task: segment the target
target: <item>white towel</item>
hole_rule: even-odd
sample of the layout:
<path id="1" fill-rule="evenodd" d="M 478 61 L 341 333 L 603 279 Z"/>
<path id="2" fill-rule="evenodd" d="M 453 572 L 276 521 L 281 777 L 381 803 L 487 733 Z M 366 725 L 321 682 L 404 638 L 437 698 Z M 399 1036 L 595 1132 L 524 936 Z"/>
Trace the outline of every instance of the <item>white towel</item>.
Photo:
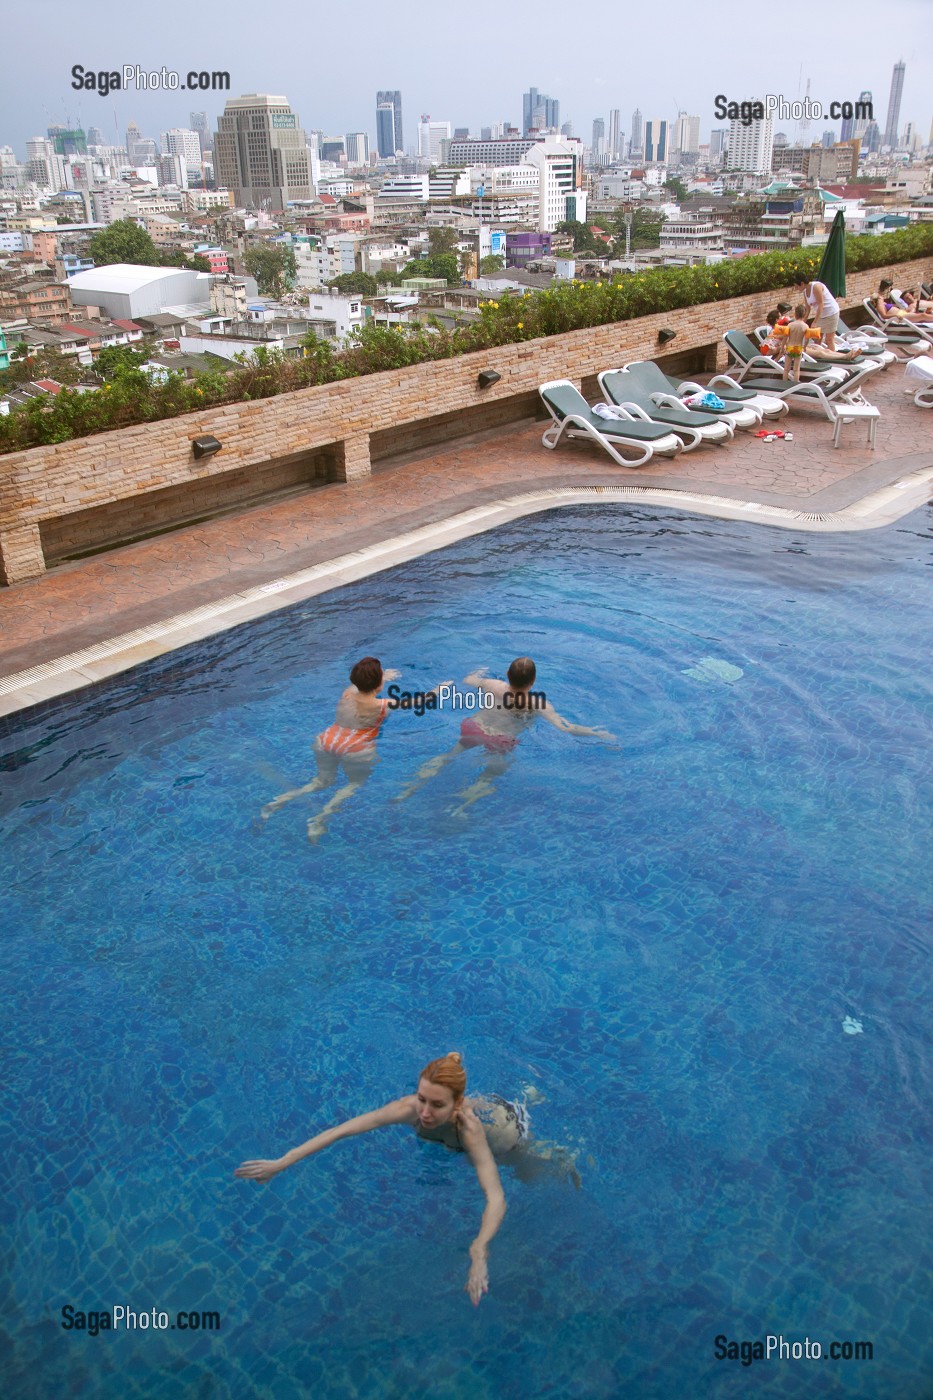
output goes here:
<path id="1" fill-rule="evenodd" d="M 908 362 L 904 369 L 905 378 L 915 379 L 925 383 L 933 383 L 933 357 L 922 355 Z"/>
<path id="2" fill-rule="evenodd" d="M 593 406 L 592 411 L 596 416 L 607 419 L 619 421 L 625 421 L 629 419 L 630 415 L 624 410 L 616 406 L 610 405 L 603 403 L 598 403 Z"/>

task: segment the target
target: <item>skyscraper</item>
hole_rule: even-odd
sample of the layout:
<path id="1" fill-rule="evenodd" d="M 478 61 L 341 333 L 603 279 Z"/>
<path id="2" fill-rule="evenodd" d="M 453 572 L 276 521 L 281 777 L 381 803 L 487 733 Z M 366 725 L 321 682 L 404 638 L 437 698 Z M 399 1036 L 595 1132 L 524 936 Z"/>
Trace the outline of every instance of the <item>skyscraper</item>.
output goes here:
<path id="1" fill-rule="evenodd" d="M 404 151 L 402 119 L 402 107 L 400 90 L 377 91 L 377 142 L 380 158 L 391 158 L 397 151 Z M 387 105 L 392 108 L 393 115 L 391 139 L 387 120 L 383 117 L 381 133 L 379 111 Z"/>
<path id="2" fill-rule="evenodd" d="M 605 138 L 605 121 L 601 118 L 595 118 L 593 122 L 591 147 L 594 158 L 598 159 L 603 154 Z"/>
<path id="3" fill-rule="evenodd" d="M 79 128 L 72 129 L 59 125 L 52 125 L 47 130 L 47 139 L 53 143 L 55 153 L 63 156 L 80 155 L 87 154 L 87 144 L 84 130 Z"/>
<path id="4" fill-rule="evenodd" d="M 306 136 L 286 97 L 253 94 L 227 100 L 214 140 L 215 176 L 218 186 L 233 190 L 237 204 L 281 210 L 291 201 L 311 199 L 312 193 L 311 169 Z"/>
<path id="5" fill-rule="evenodd" d="M 685 156 L 694 155 L 699 151 L 699 115 L 690 115 L 684 111 L 680 111 L 672 126 L 670 137 L 670 154 L 678 153 Z"/>
<path id="6" fill-rule="evenodd" d="M 369 145 L 367 133 L 358 132 L 356 133 L 347 133 L 345 137 L 345 146 L 347 161 L 352 166 L 363 166 L 369 161 Z"/>
<path id="7" fill-rule="evenodd" d="M 539 92 L 532 86 L 523 96 L 523 122 L 522 135 L 527 137 L 531 130 L 540 131 L 544 129 L 558 130 L 560 125 L 559 108 L 559 101 Z"/>
<path id="8" fill-rule="evenodd" d="M 87 130 L 87 146 L 92 146 L 99 147 L 104 145 L 103 135 L 99 127 L 91 126 Z"/>
<path id="9" fill-rule="evenodd" d="M 161 133 L 161 155 L 179 155 L 186 170 L 187 183 L 200 181 L 201 175 L 201 147 L 197 132 L 193 130 L 175 128 Z"/>
<path id="10" fill-rule="evenodd" d="M 190 128 L 196 132 L 198 136 L 201 155 L 206 150 L 210 149 L 211 142 L 210 131 L 206 112 L 190 112 Z"/>
<path id="11" fill-rule="evenodd" d="M 608 149 L 610 160 L 615 161 L 620 157 L 620 114 L 619 109 L 611 109 L 609 118 Z"/>
<path id="12" fill-rule="evenodd" d="M 451 125 L 449 121 L 433 121 L 429 114 L 422 114 L 418 127 L 418 155 L 439 164 L 443 161 L 442 142 L 451 140 Z"/>
<path id="13" fill-rule="evenodd" d="M 894 65 L 891 84 L 883 144 L 896 149 L 898 142 L 899 120 L 905 69 L 905 64 L 903 59 Z"/>
<path id="14" fill-rule="evenodd" d="M 644 156 L 646 163 L 664 163 L 668 158 L 668 122 L 661 119 L 650 119 L 645 123 Z"/>
<path id="15" fill-rule="evenodd" d="M 864 138 L 868 126 L 873 116 L 873 110 L 872 91 L 863 89 L 859 96 L 859 111 L 863 114 L 855 119 L 851 135 L 855 137 Z"/>
<path id="16" fill-rule="evenodd" d="M 630 148 L 630 155 L 634 158 L 640 157 L 643 153 L 643 120 L 641 111 L 636 108 L 632 114 Z"/>
<path id="17" fill-rule="evenodd" d="M 773 124 L 770 116 L 760 120 L 754 119 L 747 125 L 740 120 L 731 121 L 728 137 L 728 154 L 726 164 L 728 169 L 761 174 L 770 172 L 773 153 Z"/>

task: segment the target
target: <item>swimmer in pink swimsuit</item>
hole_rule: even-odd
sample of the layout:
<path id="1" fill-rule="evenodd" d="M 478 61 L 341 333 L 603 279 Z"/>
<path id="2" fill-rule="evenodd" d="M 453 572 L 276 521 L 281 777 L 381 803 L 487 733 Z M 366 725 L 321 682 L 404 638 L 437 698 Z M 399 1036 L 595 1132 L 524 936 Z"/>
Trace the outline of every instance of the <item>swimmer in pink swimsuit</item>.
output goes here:
<path id="1" fill-rule="evenodd" d="M 462 800 L 452 813 L 462 817 L 471 804 L 494 791 L 493 779 L 505 771 L 523 733 L 539 715 L 562 732 L 595 737 L 611 742 L 615 737 L 604 730 L 574 724 L 564 719 L 547 701 L 543 692 L 532 690 L 536 679 L 536 664 L 528 657 L 519 657 L 510 664 L 507 682 L 489 677 L 483 668 L 465 677 L 465 684 L 474 686 L 494 699 L 492 707 L 480 706 L 477 716 L 462 720 L 459 740 L 449 751 L 425 763 L 418 771 L 415 778 L 395 799 L 404 801 L 454 759 L 471 748 L 482 748 L 489 757 L 477 780 L 460 794 Z"/>

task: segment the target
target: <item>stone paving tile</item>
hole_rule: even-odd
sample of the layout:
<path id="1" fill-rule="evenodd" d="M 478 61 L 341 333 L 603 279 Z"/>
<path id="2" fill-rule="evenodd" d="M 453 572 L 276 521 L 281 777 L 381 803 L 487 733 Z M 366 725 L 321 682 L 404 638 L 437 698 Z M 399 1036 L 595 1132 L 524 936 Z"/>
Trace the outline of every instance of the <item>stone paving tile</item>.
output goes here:
<path id="1" fill-rule="evenodd" d="M 726 448 L 710 447 L 635 469 L 616 468 L 594 445 L 572 442 L 551 453 L 540 446 L 545 423 L 528 421 L 408 455 L 378 467 L 370 479 L 351 485 L 329 485 L 62 566 L 41 578 L 0 590 L 0 675 L 10 674 L 256 585 L 493 500 L 538 487 L 617 484 L 626 481 L 728 495 L 796 508 L 833 510 L 858 499 L 930 459 L 933 413 L 917 408 L 905 392 L 902 367 L 898 365 L 869 381 L 865 395 L 882 409 L 874 453 L 868 448 L 865 424 L 845 425 L 841 449 L 832 449 L 833 424 L 812 409 L 795 409 L 775 425 L 795 434 L 793 443 L 768 443 L 742 432 Z"/>

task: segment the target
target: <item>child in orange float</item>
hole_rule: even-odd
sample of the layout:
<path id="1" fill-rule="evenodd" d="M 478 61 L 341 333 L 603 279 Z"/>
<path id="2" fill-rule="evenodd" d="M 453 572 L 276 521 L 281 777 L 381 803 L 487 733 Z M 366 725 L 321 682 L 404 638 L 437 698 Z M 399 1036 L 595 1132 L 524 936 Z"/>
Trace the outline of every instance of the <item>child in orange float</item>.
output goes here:
<path id="1" fill-rule="evenodd" d="M 794 312 L 795 318 L 786 327 L 783 380 L 798 384 L 800 377 L 801 359 L 807 342 L 811 340 L 819 342 L 822 338 L 822 332 L 817 328 L 810 328 L 805 318 L 806 306 L 798 305 Z"/>

